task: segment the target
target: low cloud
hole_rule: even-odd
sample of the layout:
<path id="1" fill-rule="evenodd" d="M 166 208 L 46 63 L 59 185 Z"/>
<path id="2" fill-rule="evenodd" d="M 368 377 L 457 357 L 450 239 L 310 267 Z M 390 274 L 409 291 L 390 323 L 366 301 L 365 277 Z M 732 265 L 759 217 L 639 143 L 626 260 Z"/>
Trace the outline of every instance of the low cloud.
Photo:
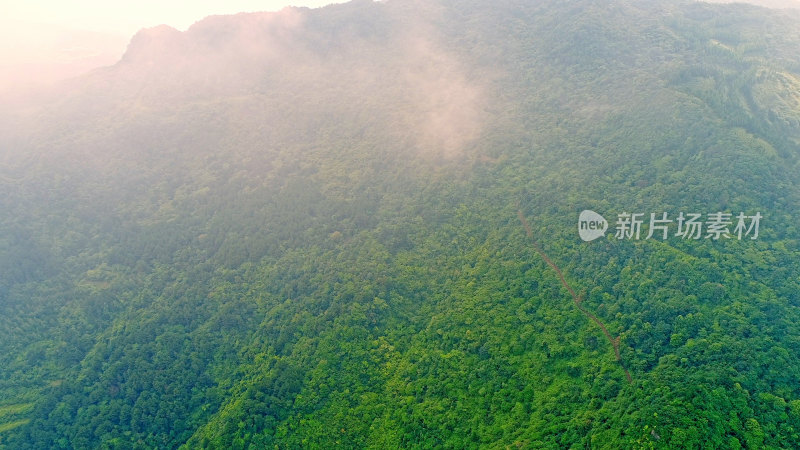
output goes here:
<path id="1" fill-rule="evenodd" d="M 454 57 L 443 50 L 432 39 L 424 37 L 409 38 L 404 57 L 405 69 L 399 76 L 410 95 L 412 105 L 411 116 L 406 119 L 410 122 L 416 146 L 420 151 L 448 158 L 456 157 L 462 154 L 466 146 L 480 135 L 485 120 L 483 116 L 484 90 L 475 82 L 469 79 L 464 68 Z"/>

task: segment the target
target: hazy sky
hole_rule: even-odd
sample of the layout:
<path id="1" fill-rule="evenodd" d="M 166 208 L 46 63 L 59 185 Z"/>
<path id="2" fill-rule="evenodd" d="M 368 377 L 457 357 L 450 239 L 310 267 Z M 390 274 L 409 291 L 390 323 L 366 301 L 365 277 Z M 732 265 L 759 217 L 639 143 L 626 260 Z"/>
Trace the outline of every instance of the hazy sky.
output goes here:
<path id="1" fill-rule="evenodd" d="M 343 3 L 342 0 L 96 0 L 0 0 L 0 91 L 15 88 L 19 83 L 30 84 L 52 81 L 82 73 L 95 67 L 113 64 L 123 53 L 129 40 L 139 29 L 165 24 L 183 31 L 195 22 L 209 15 L 256 11 L 277 11 L 287 6 L 321 7 L 333 3 Z"/>
<path id="2" fill-rule="evenodd" d="M 206 16 L 216 14 L 230 14 L 246 11 L 277 11 L 286 6 L 297 6 L 318 7 L 333 3 L 340 3 L 344 1 L 327 0 L 146 0 L 3 0 L 0 10 L 0 22 L 10 22 L 44 24 L 76 29 L 131 34 L 141 28 L 164 24 L 183 30 L 196 21 Z"/>

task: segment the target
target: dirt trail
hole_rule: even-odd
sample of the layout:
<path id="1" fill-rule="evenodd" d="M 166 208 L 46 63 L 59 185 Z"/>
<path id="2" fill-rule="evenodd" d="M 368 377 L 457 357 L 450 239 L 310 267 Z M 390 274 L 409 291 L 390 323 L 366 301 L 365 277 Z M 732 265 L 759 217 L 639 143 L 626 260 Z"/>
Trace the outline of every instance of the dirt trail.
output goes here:
<path id="1" fill-rule="evenodd" d="M 599 327 L 613 348 L 616 359 L 619 363 L 624 372 L 628 382 L 632 383 L 632 377 L 623 362 L 619 349 L 620 341 L 620 337 L 613 338 L 604 324 L 599 318 L 582 306 L 582 297 L 578 295 L 566 280 L 561 270 L 543 251 L 534 237 L 531 229 L 521 209 L 518 209 L 518 215 L 535 250 L 543 259 L 556 273 L 563 286 L 566 288 L 572 297 L 575 305 L 584 315 Z"/>

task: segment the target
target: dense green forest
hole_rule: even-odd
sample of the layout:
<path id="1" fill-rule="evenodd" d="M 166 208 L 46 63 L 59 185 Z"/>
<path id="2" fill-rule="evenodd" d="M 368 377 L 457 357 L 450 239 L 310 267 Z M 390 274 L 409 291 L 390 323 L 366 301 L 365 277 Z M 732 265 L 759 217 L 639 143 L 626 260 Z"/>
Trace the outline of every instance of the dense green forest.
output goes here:
<path id="1" fill-rule="evenodd" d="M 68 82 L 22 107 L 0 106 L 0 449 L 305 448 L 799 448 L 800 436 L 800 12 L 684 1 L 357 0 L 324 8 L 208 17 L 183 33 L 165 26 L 139 31 L 119 63 Z M 613 232 L 618 213 L 761 213 L 758 239 L 618 239 Z M 587 243 L 578 238 L 578 214 L 590 208 L 610 221 L 606 237 Z"/>

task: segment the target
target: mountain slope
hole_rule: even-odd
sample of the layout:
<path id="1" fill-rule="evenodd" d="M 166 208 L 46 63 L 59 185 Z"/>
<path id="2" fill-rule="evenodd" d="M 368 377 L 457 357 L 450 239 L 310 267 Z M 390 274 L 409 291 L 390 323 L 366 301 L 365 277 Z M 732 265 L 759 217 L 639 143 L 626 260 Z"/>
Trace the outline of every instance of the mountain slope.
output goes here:
<path id="1" fill-rule="evenodd" d="M 392 0 L 207 18 L 182 33 L 164 26 L 138 33 L 119 63 L 66 85 L 42 106 L 11 113 L 0 138 L 0 231 L 0 448 L 280 448 L 599 447 L 794 447 L 800 442 L 799 283 L 797 224 L 800 122 L 797 14 L 738 5 L 709 5 L 690 2 L 478 2 Z M 762 213 L 758 239 L 616 239 L 615 215 L 625 213 Z M 574 232 L 579 211 L 599 211 L 610 221 L 606 239 L 583 243 Z M 619 342 L 620 361 L 599 327 L 576 304 L 595 316 Z M 541 253 L 547 254 L 581 299 L 575 302 Z M 531 240 L 517 212 L 531 222 Z"/>

